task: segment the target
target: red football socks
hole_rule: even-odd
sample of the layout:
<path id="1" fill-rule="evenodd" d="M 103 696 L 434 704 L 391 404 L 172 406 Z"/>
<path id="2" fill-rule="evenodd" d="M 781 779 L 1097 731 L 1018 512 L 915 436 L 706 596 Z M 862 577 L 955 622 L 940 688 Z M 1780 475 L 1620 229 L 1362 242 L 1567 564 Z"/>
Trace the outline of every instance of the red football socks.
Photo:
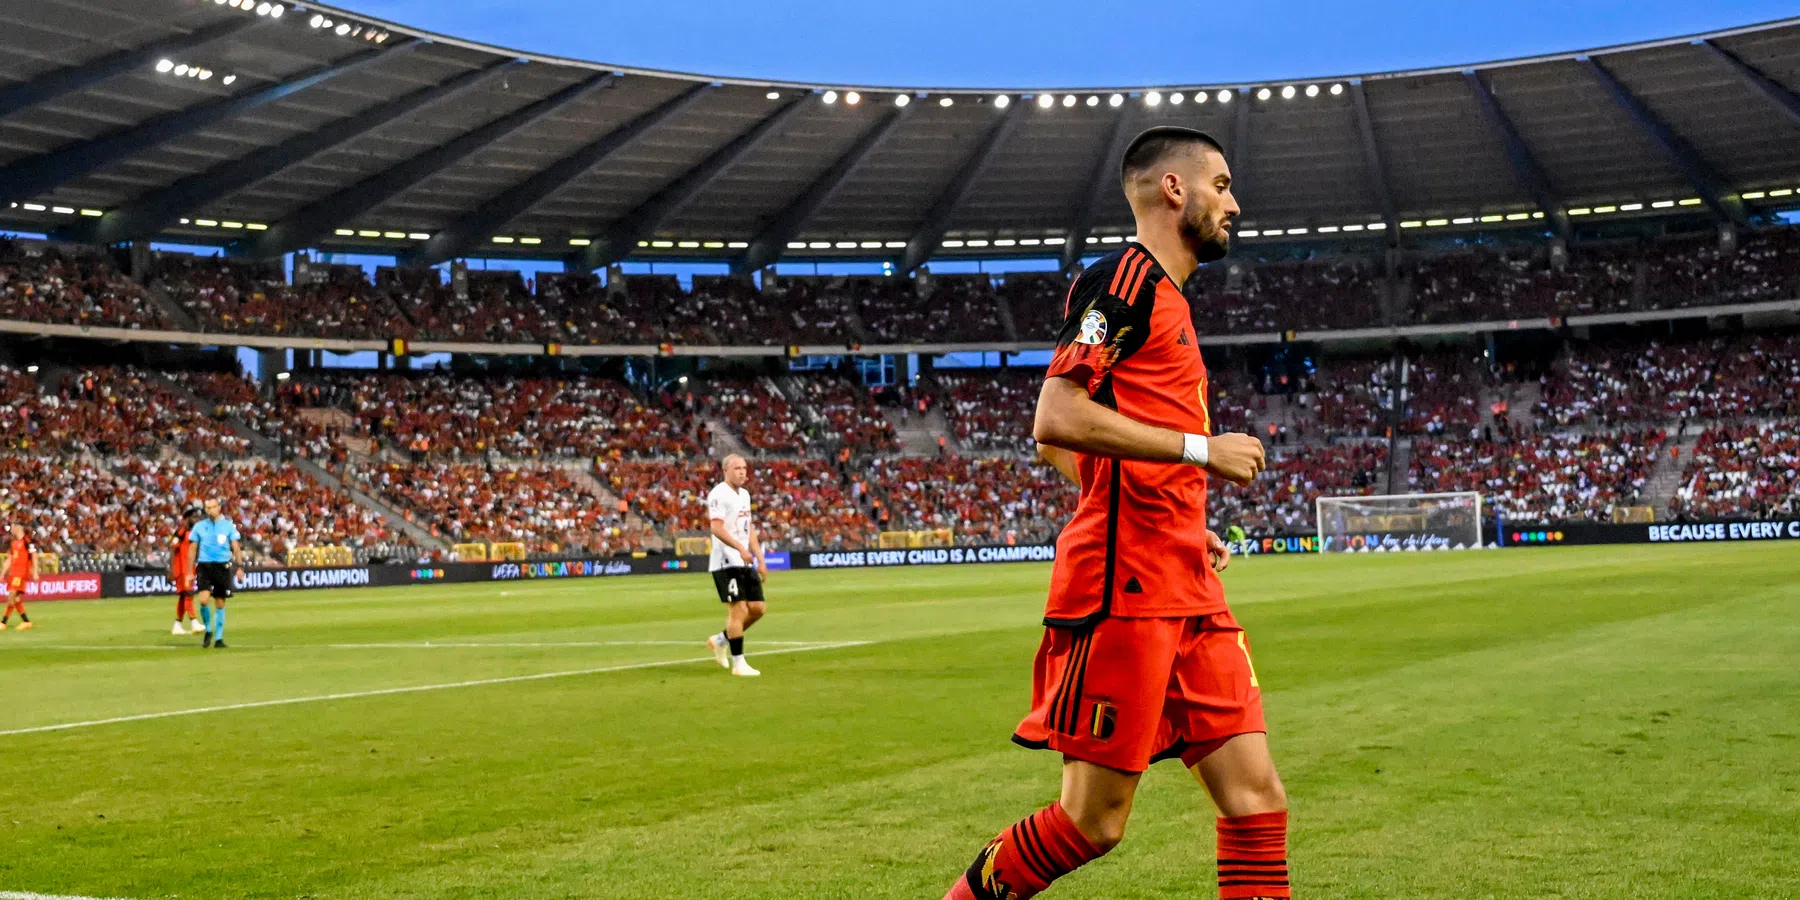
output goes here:
<path id="1" fill-rule="evenodd" d="M 944 900 L 1025 900 L 1043 891 L 1056 879 L 1103 855 L 1078 829 L 1059 804 L 1052 804 L 1003 831 L 986 846 L 963 877 L 952 887 Z"/>
<path id="2" fill-rule="evenodd" d="M 1282 811 L 1217 819 L 1217 861 L 1221 900 L 1246 900 L 1250 898 L 1287 898 L 1291 897 L 1286 856 L 1288 813 Z"/>

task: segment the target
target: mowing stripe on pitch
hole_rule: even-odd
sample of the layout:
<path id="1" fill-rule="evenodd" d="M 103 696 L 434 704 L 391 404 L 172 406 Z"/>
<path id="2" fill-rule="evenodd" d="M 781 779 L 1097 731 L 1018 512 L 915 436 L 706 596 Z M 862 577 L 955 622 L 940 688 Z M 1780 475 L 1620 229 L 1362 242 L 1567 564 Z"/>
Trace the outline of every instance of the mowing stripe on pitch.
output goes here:
<path id="1" fill-rule="evenodd" d="M 55 895 L 27 892 L 0 891 L 0 900 L 123 900 L 123 898 L 102 898 L 68 895 Z"/>
<path id="2" fill-rule="evenodd" d="M 573 670 L 442 683 L 239 703 L 22 728 L 0 731 L 0 736 L 8 736 L 50 732 L 132 722 L 259 708 L 404 694 L 564 678 L 716 661 L 713 656 L 588 668 Z M 785 648 L 765 651 L 760 656 L 865 646 L 878 641 L 847 641 L 814 646 Z M 0 900 L 5 900 L 6 895 L 0 893 Z"/>

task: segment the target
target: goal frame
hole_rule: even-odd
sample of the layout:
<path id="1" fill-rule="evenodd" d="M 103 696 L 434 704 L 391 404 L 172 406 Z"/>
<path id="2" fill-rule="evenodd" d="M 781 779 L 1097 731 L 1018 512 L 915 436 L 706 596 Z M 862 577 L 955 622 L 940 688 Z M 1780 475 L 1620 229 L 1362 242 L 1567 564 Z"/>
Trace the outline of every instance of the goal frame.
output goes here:
<path id="1" fill-rule="evenodd" d="M 1326 496 L 1322 494 L 1315 498 L 1315 524 L 1318 552 L 1325 553 L 1326 542 L 1323 518 L 1323 508 L 1327 501 L 1363 501 L 1405 498 L 1412 499 L 1428 499 L 1450 497 L 1473 497 L 1475 501 L 1475 541 L 1472 548 L 1485 548 L 1483 529 L 1483 500 L 1479 491 L 1449 491 L 1444 492 L 1399 494 Z"/>

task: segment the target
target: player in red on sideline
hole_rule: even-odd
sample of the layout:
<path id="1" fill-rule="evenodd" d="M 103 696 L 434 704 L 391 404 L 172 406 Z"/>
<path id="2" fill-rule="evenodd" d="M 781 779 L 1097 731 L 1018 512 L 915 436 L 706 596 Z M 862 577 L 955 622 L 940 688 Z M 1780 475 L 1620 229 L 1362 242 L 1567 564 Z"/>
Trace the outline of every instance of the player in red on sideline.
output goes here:
<path id="1" fill-rule="evenodd" d="M 1181 285 L 1199 265 L 1227 254 L 1232 220 L 1239 212 L 1223 150 L 1213 138 L 1192 129 L 1158 126 L 1136 137 L 1126 150 L 1120 179 L 1136 219 L 1138 241 L 1092 265 L 1070 288 L 1057 348 L 1038 401 L 1033 432 L 1044 457 L 1081 486 L 1077 510 L 1059 539 L 1033 684 L 1033 708 L 1014 734 L 1014 742 L 1063 754 L 1061 800 L 1005 829 L 984 848 L 945 900 L 1024 900 L 1046 889 L 1055 879 L 1109 852 L 1122 839 L 1140 776 L 1154 760 L 1180 758 L 1217 805 L 1218 885 L 1223 899 L 1290 897 L 1286 855 L 1287 800 L 1269 752 L 1259 690 L 1244 633 L 1227 608 L 1219 576 L 1230 560 L 1224 543 L 1205 526 L 1208 474 L 1243 485 L 1264 469 L 1263 445 L 1249 434 L 1211 435 L 1205 368 Z"/>
<path id="2" fill-rule="evenodd" d="M 38 561 L 36 552 L 23 525 L 15 523 L 11 527 L 11 541 L 7 559 L 6 590 L 7 599 L 4 612 L 0 614 L 0 629 L 6 628 L 11 616 L 16 611 L 21 619 L 18 630 L 30 630 L 33 625 L 26 611 L 25 602 L 28 584 L 39 579 Z"/>

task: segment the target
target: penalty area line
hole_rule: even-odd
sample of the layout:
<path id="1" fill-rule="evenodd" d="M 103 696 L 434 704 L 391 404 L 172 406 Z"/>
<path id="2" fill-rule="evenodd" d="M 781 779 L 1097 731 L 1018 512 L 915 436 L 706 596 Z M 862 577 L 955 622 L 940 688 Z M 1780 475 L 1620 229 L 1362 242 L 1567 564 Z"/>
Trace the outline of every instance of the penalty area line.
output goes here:
<path id="1" fill-rule="evenodd" d="M 0 737 L 51 732 L 141 721 L 261 708 L 427 692 L 575 677 L 616 672 L 676 666 L 717 661 L 709 656 L 588 668 L 426 685 L 419 685 L 248 702 L 21 728 L 0 731 Z M 763 656 L 865 646 L 878 641 L 846 641 L 812 646 L 783 648 L 765 651 L 757 655 Z M 0 900 L 6 900 L 10 896 L 0 892 Z"/>

